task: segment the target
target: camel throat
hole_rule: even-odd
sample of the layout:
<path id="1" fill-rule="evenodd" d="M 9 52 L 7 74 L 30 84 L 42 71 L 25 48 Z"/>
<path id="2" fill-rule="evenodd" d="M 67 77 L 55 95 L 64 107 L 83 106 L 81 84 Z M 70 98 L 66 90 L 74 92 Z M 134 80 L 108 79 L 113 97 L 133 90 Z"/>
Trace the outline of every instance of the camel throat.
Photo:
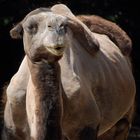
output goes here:
<path id="1" fill-rule="evenodd" d="M 37 91 L 35 96 L 36 104 L 36 109 L 37 111 L 35 113 L 37 122 L 37 140 L 46 140 L 44 139 L 51 140 L 58 140 L 62 139 L 61 133 L 61 124 L 62 108 L 62 104 L 60 82 L 60 72 L 59 63 L 49 64 L 44 63 L 44 64 L 37 66 L 36 66 L 31 70 L 35 70 L 34 71 L 32 74 L 32 79 L 36 88 Z"/>

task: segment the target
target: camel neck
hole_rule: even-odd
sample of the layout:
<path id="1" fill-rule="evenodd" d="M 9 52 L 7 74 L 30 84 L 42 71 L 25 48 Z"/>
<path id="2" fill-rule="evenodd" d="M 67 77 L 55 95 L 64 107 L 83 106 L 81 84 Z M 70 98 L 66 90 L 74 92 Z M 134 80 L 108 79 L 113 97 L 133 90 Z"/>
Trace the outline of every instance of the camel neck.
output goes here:
<path id="1" fill-rule="evenodd" d="M 37 64 L 29 63 L 29 67 L 31 74 L 32 81 L 34 85 L 36 90 L 35 95 L 36 108 L 37 110 L 35 113 L 36 116 L 37 136 L 36 140 L 58 140 L 62 140 L 61 120 L 62 118 L 62 110 L 63 106 L 62 101 L 62 93 L 60 75 L 60 67 L 58 63 L 58 62 L 54 63 L 47 63 Z"/>

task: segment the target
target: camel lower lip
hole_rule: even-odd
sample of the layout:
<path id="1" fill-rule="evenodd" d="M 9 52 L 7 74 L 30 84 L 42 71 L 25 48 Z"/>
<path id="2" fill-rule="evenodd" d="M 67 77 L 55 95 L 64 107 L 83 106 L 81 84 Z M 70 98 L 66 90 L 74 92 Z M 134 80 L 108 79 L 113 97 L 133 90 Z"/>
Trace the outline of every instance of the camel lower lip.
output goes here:
<path id="1" fill-rule="evenodd" d="M 55 48 L 47 47 L 47 50 L 51 53 L 57 56 L 61 56 L 62 55 L 64 51 L 64 47 L 57 47 Z"/>

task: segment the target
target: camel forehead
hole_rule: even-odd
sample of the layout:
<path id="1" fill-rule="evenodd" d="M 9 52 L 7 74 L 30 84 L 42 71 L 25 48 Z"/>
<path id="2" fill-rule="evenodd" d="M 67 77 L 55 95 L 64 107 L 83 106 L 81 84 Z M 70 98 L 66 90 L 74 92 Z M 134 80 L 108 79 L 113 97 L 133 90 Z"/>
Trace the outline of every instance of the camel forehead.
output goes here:
<path id="1" fill-rule="evenodd" d="M 51 12 L 43 12 L 39 13 L 35 15 L 33 15 L 27 18 L 26 21 L 27 22 L 29 22 L 33 20 L 39 23 L 39 22 L 43 22 L 51 24 L 58 24 L 66 21 L 67 18 L 64 16 L 57 14 L 55 14 Z"/>

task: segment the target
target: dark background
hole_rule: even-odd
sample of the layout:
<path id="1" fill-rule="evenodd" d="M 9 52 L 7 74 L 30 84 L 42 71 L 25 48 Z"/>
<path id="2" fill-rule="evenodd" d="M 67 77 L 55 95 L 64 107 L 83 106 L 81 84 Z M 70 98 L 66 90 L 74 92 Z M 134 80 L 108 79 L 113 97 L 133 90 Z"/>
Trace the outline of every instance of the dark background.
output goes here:
<path id="1" fill-rule="evenodd" d="M 126 31 L 131 38 L 133 43 L 133 50 L 131 54 L 133 67 L 133 73 L 135 78 L 137 91 L 136 99 L 137 103 L 136 113 L 133 125 L 134 130 L 137 130 L 140 126 L 140 103 L 139 105 L 140 99 L 140 67 L 139 62 L 140 42 L 139 44 L 140 36 L 140 9 L 139 5 L 138 0 L 68 0 L 58 0 L 60 1 L 52 0 L 0 0 L 0 91 L 2 96 L 2 89 L 5 84 L 7 84 L 12 76 L 17 70 L 19 66 L 24 55 L 22 40 L 12 40 L 9 35 L 9 30 L 24 17 L 27 13 L 36 8 L 41 7 L 46 7 L 51 6 L 57 3 L 63 3 L 67 5 L 72 11 L 75 14 L 93 14 L 101 16 L 118 24 L 122 29 Z"/>

